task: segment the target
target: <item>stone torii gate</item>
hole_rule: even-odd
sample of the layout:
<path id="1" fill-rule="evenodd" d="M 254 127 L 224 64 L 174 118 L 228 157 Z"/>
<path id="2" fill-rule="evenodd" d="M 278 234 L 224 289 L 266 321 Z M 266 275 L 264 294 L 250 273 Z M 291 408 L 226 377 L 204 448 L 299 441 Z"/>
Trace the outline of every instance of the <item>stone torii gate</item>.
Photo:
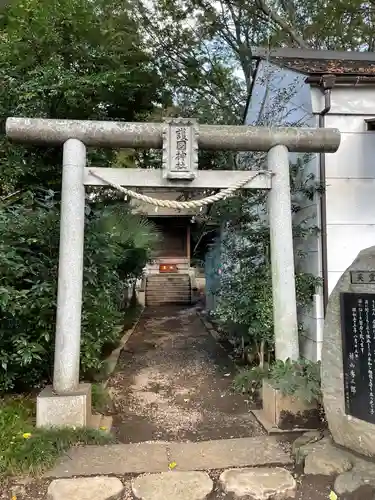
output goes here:
<path id="1" fill-rule="evenodd" d="M 137 198 L 137 194 L 127 188 L 155 188 L 224 189 L 221 193 L 200 201 L 183 202 L 195 206 L 203 206 L 231 195 L 238 189 L 269 189 L 269 207 L 275 348 L 277 359 L 298 358 L 299 354 L 296 301 L 288 152 L 336 152 L 340 143 L 340 132 L 335 129 L 287 128 L 265 128 L 246 126 L 226 126 L 198 125 L 194 120 L 178 118 L 161 123 L 141 123 L 14 118 L 7 118 L 6 134 L 12 141 L 42 145 L 62 145 L 63 151 L 60 247 L 53 387 L 47 387 L 39 394 L 37 402 L 37 426 L 89 426 L 91 415 L 91 388 L 89 384 L 79 384 L 79 377 L 85 209 L 85 186 L 111 185 Z M 163 149 L 163 170 L 97 168 L 93 171 L 86 166 L 86 147 L 125 148 L 148 148 Z M 209 150 L 254 151 L 268 152 L 268 171 L 198 171 L 198 147 Z"/>

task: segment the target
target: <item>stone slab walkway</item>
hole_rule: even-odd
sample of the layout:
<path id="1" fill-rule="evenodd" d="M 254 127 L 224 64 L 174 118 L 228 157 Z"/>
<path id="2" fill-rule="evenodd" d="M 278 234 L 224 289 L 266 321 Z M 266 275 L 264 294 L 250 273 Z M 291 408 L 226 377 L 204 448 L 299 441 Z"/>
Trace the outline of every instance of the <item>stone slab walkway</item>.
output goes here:
<path id="1" fill-rule="evenodd" d="M 217 494 L 228 493 L 239 499 L 251 498 L 255 500 L 281 500 L 295 497 L 297 483 L 290 471 L 283 468 L 246 468 L 226 470 L 220 475 L 216 489 L 214 482 L 207 472 L 197 471 L 172 471 L 153 474 L 144 474 L 132 479 L 128 487 L 117 478 L 105 476 L 98 476 L 87 478 L 61 479 L 53 480 L 48 487 L 47 500 L 65 500 L 69 498 L 76 498 L 80 500 L 121 500 L 130 496 L 123 497 L 130 485 L 132 497 L 141 500 L 198 500 L 213 499 L 212 494 L 215 488 Z"/>
<path id="2" fill-rule="evenodd" d="M 175 471 L 171 472 L 165 472 L 158 474 L 140 476 L 132 481 L 132 492 L 137 499 L 144 500 L 164 500 L 168 499 L 181 500 L 202 500 L 206 499 L 213 489 L 214 485 L 208 474 L 204 472 L 182 472 Z"/>
<path id="3" fill-rule="evenodd" d="M 120 442 L 127 443 L 156 440 L 171 441 L 197 441 L 259 436 L 265 433 L 251 412 L 254 406 L 241 395 L 232 393 L 231 386 L 236 369 L 235 365 L 221 345 L 207 331 L 194 308 L 185 308 L 169 306 L 146 310 L 121 354 L 116 371 L 109 380 L 108 386 L 113 402 L 113 429 Z"/>
<path id="4" fill-rule="evenodd" d="M 295 497 L 297 483 L 293 476 L 288 470 L 281 468 L 246 468 L 244 469 L 233 469 L 225 471 L 217 479 L 216 484 L 207 472 L 197 471 L 172 471 L 153 474 L 144 474 L 123 483 L 118 478 L 106 476 L 96 476 L 88 478 L 61 479 L 53 480 L 48 487 L 47 494 L 47 500 L 65 500 L 69 498 L 83 500 L 129 500 L 133 498 L 141 500 L 215 500 L 219 498 L 227 498 L 226 492 L 230 494 L 230 498 L 261 500 L 281 500 Z"/>
<path id="5" fill-rule="evenodd" d="M 68 478 L 56 480 L 52 478 L 37 479 L 27 478 L 8 478 L 0 482 L 0 500 L 8 500 L 14 495 L 19 500 L 67 500 L 71 498 L 82 500 L 135 500 L 139 498 L 155 500 L 150 494 L 150 488 L 156 485 L 166 491 L 164 487 L 173 492 L 172 497 L 164 496 L 162 500 L 192 500 L 193 496 L 203 495 L 208 489 L 209 484 L 213 485 L 212 492 L 207 495 L 207 500 L 233 500 L 237 498 L 250 499 L 254 500 L 254 494 L 261 498 L 269 500 L 281 499 L 293 494 L 294 478 L 297 483 L 294 500 L 326 500 L 330 498 L 330 493 L 336 486 L 335 476 L 312 475 L 304 476 L 296 475 L 288 466 L 286 470 L 281 468 L 269 468 L 265 471 L 262 467 L 240 469 L 203 471 L 189 473 L 175 470 L 164 472 L 161 479 L 160 473 L 148 474 L 130 474 L 115 476 L 93 476 L 81 478 Z M 366 485 L 351 493 L 338 494 L 339 500 L 374 500 L 375 489 L 370 486 Z M 203 483 L 208 486 L 202 488 Z"/>
<path id="6" fill-rule="evenodd" d="M 152 473 L 169 471 L 169 463 L 175 462 L 175 470 L 184 471 L 221 469 L 235 467 L 273 465 L 287 465 L 292 463 L 291 456 L 282 449 L 275 437 L 265 437 L 224 440 L 217 440 L 194 443 L 143 443 L 102 446 L 89 446 L 73 448 L 44 477 L 53 477 L 66 478 L 77 476 L 108 475 L 124 475 L 130 473 Z"/>

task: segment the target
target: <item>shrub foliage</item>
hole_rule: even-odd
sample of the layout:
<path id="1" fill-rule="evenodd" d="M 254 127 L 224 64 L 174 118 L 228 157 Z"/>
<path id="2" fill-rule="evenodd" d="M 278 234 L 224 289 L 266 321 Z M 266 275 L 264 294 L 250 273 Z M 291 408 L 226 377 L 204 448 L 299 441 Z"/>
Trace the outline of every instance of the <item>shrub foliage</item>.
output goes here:
<path id="1" fill-rule="evenodd" d="M 44 204 L 35 202 L 28 206 L 20 205 L 0 211 L 0 389 L 5 390 L 38 385 L 50 379 L 52 373 L 59 244 L 59 206 L 54 203 Z M 83 374 L 98 370 L 101 365 L 103 344 L 117 341 L 115 327 L 122 319 L 121 307 L 124 290 L 140 273 L 145 264 L 156 237 L 152 227 L 142 220 L 128 213 L 126 206 L 119 207 L 115 205 L 103 210 L 92 210 L 86 219 L 84 282 L 82 323 L 81 362 Z M 134 271 L 124 274 L 124 267 Z"/>

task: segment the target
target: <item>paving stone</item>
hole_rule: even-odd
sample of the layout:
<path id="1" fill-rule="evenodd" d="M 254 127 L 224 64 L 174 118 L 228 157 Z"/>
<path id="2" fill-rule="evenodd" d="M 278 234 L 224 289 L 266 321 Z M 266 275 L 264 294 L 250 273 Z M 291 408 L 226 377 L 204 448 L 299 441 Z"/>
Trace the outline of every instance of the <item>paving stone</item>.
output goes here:
<path id="1" fill-rule="evenodd" d="M 348 493 L 352 493 L 358 489 L 359 487 L 367 485 L 375 488 L 375 464 L 367 461 L 355 456 L 353 456 L 354 465 L 352 470 L 339 475 L 336 479 L 334 485 L 334 489 L 337 494 L 342 495 Z"/>
<path id="2" fill-rule="evenodd" d="M 262 436 L 264 437 L 231 439 L 221 440 L 207 441 L 195 443 L 171 443 L 169 447 L 170 458 L 177 463 L 178 470 L 193 470 L 222 469 L 232 467 L 259 466 L 266 465 L 286 465 L 292 463 L 292 458 L 280 446 L 276 438 L 271 436 Z"/>
<path id="3" fill-rule="evenodd" d="M 344 452 L 335 448 L 332 446 L 328 446 L 324 449 L 317 449 L 308 454 L 305 461 L 304 473 L 314 475 L 330 475 L 339 474 L 351 470 L 353 465 L 348 455 Z"/>
<path id="4" fill-rule="evenodd" d="M 62 477 L 85 476 L 114 474 L 121 475 L 129 473 L 159 472 L 168 470 L 167 446 L 165 444 L 153 443 L 138 443 L 134 444 L 125 444 L 101 446 L 90 446 L 74 447 L 65 455 L 60 459 L 54 468 L 46 473 L 44 477 Z"/>
<path id="5" fill-rule="evenodd" d="M 322 437 L 322 436 L 320 431 L 308 431 L 303 434 L 296 439 L 294 441 L 292 445 L 292 452 L 294 456 L 298 455 L 300 448 L 304 447 L 310 443 L 314 443 L 320 441 Z"/>
<path id="6" fill-rule="evenodd" d="M 334 486 L 334 490 L 338 495 L 342 495 L 348 493 L 352 493 L 365 484 L 364 478 L 357 472 L 352 470 L 338 476 L 335 481 Z"/>
<path id="7" fill-rule="evenodd" d="M 118 478 L 101 476 L 99 477 L 64 479 L 58 479 L 51 482 L 47 492 L 47 500 L 65 500 L 69 499 L 90 500 L 120 500 L 125 487 Z"/>
<path id="8" fill-rule="evenodd" d="M 44 477 L 64 477 L 83 476 L 136 473 L 152 473 L 168 471 L 168 464 L 172 461 L 177 462 L 177 470 L 189 471 L 194 470 L 219 469 L 234 467 L 273 465 L 286 465 L 292 463 L 292 458 L 280 446 L 275 437 L 268 436 L 261 437 L 206 441 L 195 443 L 166 443 L 148 442 L 133 444 L 122 444 L 102 446 L 85 446 L 72 448 L 66 455 L 61 458 L 53 469 L 46 473 Z"/>
<path id="9" fill-rule="evenodd" d="M 311 452 L 324 449 L 328 447 L 334 446 L 331 438 L 327 437 L 317 441 L 311 441 L 308 443 L 304 445 L 300 446 L 299 451 L 303 456 L 307 456 Z"/>
<path id="10" fill-rule="evenodd" d="M 172 471 L 164 473 L 138 476 L 132 483 L 132 491 L 136 498 L 142 500 L 204 500 L 213 491 L 213 483 L 207 473 L 196 471 Z"/>
<path id="11" fill-rule="evenodd" d="M 232 494 L 237 498 L 246 498 L 250 497 L 254 500 L 281 500 L 295 497 L 296 489 L 296 482 L 290 472 L 282 468 L 244 468 L 242 469 L 230 469 L 223 472 L 220 477 L 220 483 L 224 491 Z"/>

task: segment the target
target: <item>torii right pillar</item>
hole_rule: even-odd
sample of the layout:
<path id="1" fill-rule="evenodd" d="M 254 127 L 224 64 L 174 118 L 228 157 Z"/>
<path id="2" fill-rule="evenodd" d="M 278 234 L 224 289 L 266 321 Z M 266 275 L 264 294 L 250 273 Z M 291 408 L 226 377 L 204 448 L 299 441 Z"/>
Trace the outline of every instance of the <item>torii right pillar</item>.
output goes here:
<path id="1" fill-rule="evenodd" d="M 299 358 L 299 343 L 296 298 L 292 220 L 290 183 L 289 160 L 289 152 L 285 145 L 276 145 L 268 151 L 268 168 L 275 176 L 268 198 L 268 205 L 270 232 L 271 265 L 273 298 L 273 311 L 275 346 L 275 358 L 284 361 L 289 358 L 294 360 Z"/>

